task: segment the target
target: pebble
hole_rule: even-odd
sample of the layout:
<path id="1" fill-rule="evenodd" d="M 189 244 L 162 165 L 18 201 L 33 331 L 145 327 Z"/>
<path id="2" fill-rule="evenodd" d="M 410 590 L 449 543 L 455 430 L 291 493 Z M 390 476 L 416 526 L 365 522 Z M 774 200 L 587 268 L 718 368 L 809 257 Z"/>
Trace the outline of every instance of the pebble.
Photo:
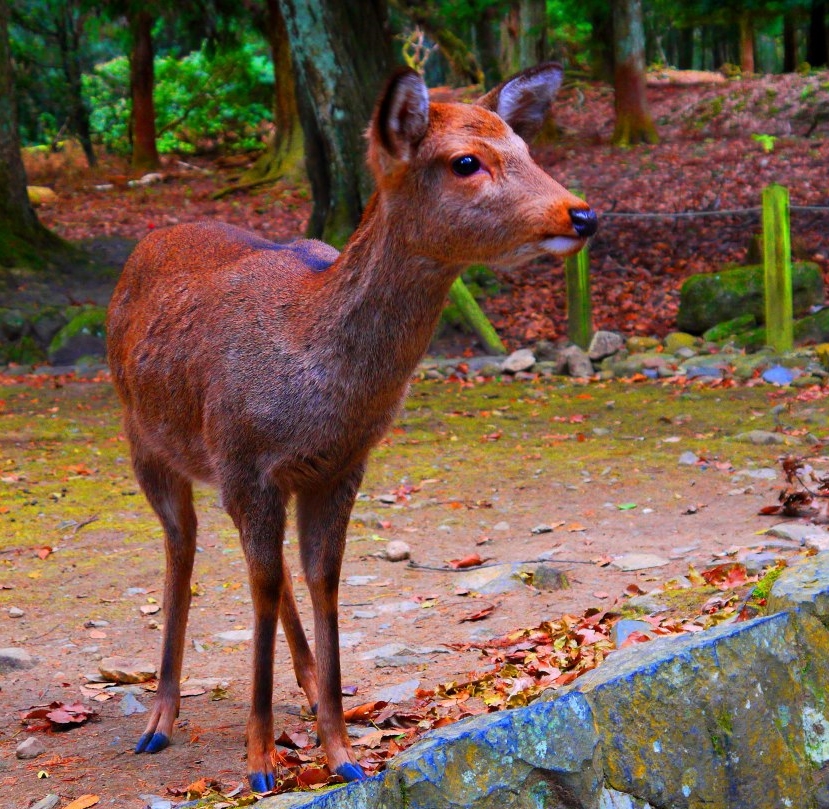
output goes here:
<path id="1" fill-rule="evenodd" d="M 17 745 L 16 750 L 16 756 L 18 759 L 25 760 L 33 759 L 46 752 L 46 747 L 40 739 L 34 736 L 29 736 Z"/>
<path id="2" fill-rule="evenodd" d="M 501 364 L 501 370 L 510 373 L 515 373 L 528 370 L 535 364 L 536 360 L 535 356 L 530 349 L 519 349 L 508 356 Z"/>
<path id="3" fill-rule="evenodd" d="M 678 463 L 681 465 L 695 465 L 699 461 L 699 457 L 695 453 L 691 451 L 685 451 L 679 456 Z"/>
<path id="4" fill-rule="evenodd" d="M 779 433 L 762 430 L 753 430 L 746 432 L 735 435 L 734 440 L 744 443 L 750 443 L 756 445 L 772 445 L 785 443 L 785 437 Z"/>
<path id="5" fill-rule="evenodd" d="M 505 521 L 501 521 L 492 526 L 492 530 L 499 531 L 509 531 L 510 527 L 509 523 Z"/>
<path id="6" fill-rule="evenodd" d="M 14 618 L 19 618 L 24 616 L 24 611 L 20 608 L 16 606 L 13 606 L 8 609 L 8 613 L 9 617 Z"/>
<path id="7" fill-rule="evenodd" d="M 653 627 L 648 623 L 644 621 L 629 619 L 621 619 L 612 626 L 610 635 L 613 642 L 617 649 L 620 648 L 627 638 L 635 632 L 640 632 L 646 634 L 650 637 L 654 636 L 652 631 Z"/>
<path id="8" fill-rule="evenodd" d="M 354 575 L 346 577 L 344 581 L 345 584 L 351 586 L 365 586 L 376 580 L 379 577 L 371 575 Z"/>
<path id="9" fill-rule="evenodd" d="M 60 797 L 56 794 L 50 793 L 42 799 L 28 808 L 31 809 L 54 809 L 60 804 Z"/>
<path id="10" fill-rule="evenodd" d="M 253 639 L 253 629 L 243 629 L 239 630 L 231 630 L 215 634 L 219 640 L 230 643 L 236 643 L 249 641 Z"/>
<path id="11" fill-rule="evenodd" d="M 540 524 L 531 529 L 531 534 L 536 535 L 548 533 L 552 532 L 553 530 L 552 526 L 545 524 Z"/>
<path id="12" fill-rule="evenodd" d="M 146 712 L 148 709 L 140 703 L 134 694 L 127 692 L 122 699 L 120 705 L 122 715 L 127 716 Z"/>
<path id="13" fill-rule="evenodd" d="M 400 703 L 415 698 L 417 690 L 420 684 L 420 680 L 416 679 L 410 679 L 398 684 L 388 686 L 373 693 L 372 697 L 374 700 L 383 701 L 390 703 Z"/>
<path id="14" fill-rule="evenodd" d="M 646 569 L 661 567 L 669 564 L 669 560 L 654 554 L 642 553 L 633 553 L 615 557 L 611 565 L 623 571 L 629 572 Z"/>
<path id="15" fill-rule="evenodd" d="M 385 549 L 385 557 L 388 561 L 395 562 L 403 561 L 410 558 L 411 552 L 410 546 L 405 542 L 401 540 L 391 540 L 387 545 Z"/>
<path id="16" fill-rule="evenodd" d="M 806 544 L 808 540 L 823 537 L 829 538 L 829 533 L 826 532 L 814 525 L 792 522 L 786 523 L 779 523 L 766 530 L 766 534 L 775 537 L 792 541 L 802 545 Z"/>

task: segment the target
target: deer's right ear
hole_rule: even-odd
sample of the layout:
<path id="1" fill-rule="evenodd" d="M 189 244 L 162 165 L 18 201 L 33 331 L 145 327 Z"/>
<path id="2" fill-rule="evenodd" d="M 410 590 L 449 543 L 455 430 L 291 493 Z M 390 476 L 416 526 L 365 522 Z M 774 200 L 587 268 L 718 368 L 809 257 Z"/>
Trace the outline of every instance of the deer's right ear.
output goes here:
<path id="1" fill-rule="evenodd" d="M 374 146 L 378 146 L 394 161 L 409 161 L 413 150 L 426 134 L 429 120 L 429 101 L 428 90 L 420 75 L 412 69 L 404 68 L 395 73 L 388 82 L 377 104 L 371 128 L 371 139 Z"/>

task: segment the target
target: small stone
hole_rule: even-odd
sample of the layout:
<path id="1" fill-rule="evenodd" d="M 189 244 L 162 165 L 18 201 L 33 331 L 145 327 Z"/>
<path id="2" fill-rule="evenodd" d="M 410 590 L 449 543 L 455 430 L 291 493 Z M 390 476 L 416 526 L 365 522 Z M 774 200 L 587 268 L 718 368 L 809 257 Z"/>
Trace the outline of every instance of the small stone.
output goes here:
<path id="1" fill-rule="evenodd" d="M 387 545 L 385 549 L 385 557 L 388 561 L 395 562 L 403 561 L 410 558 L 411 552 L 410 546 L 405 542 L 401 540 L 391 540 Z"/>
<path id="2" fill-rule="evenodd" d="M 365 586 L 376 580 L 378 576 L 368 575 L 354 575 L 346 577 L 344 581 L 345 584 L 351 586 Z"/>
<path id="3" fill-rule="evenodd" d="M 545 524 L 540 524 L 531 529 L 531 534 L 536 535 L 542 534 L 549 533 L 553 531 L 553 527 L 549 525 Z"/>
<path id="4" fill-rule="evenodd" d="M 16 756 L 18 759 L 25 760 L 33 759 L 46 752 L 46 748 L 42 741 L 36 737 L 32 736 L 25 739 L 16 746 Z"/>
<path id="5" fill-rule="evenodd" d="M 745 566 L 747 575 L 761 575 L 767 568 L 775 565 L 779 557 L 779 555 L 771 551 L 761 551 L 763 552 L 749 553 L 742 559 Z"/>
<path id="6" fill-rule="evenodd" d="M 696 344 L 696 339 L 694 336 L 684 332 L 671 332 L 664 337 L 663 344 L 666 352 L 670 354 L 676 354 L 679 349 L 691 349 L 692 355 L 696 353 L 693 348 Z"/>
<path id="7" fill-rule="evenodd" d="M 89 620 L 84 623 L 84 628 L 103 628 L 109 626 L 109 622 L 105 620 Z"/>
<path id="8" fill-rule="evenodd" d="M 106 681 L 131 684 L 145 682 L 155 678 L 157 671 L 156 667 L 144 661 L 115 657 L 101 659 L 99 666 L 99 671 Z"/>
<path id="9" fill-rule="evenodd" d="M 812 539 L 819 538 L 823 536 L 829 538 L 829 534 L 816 526 L 800 523 L 790 522 L 777 524 L 766 530 L 765 534 L 779 538 L 792 541 L 802 545 L 806 544 L 808 539 Z"/>
<path id="10" fill-rule="evenodd" d="M 378 617 L 379 613 L 371 610 L 355 610 L 352 614 L 352 619 L 359 619 L 364 620 L 373 619 Z"/>
<path id="11" fill-rule="evenodd" d="M 615 623 L 611 629 L 611 638 L 617 649 L 620 648 L 628 637 L 635 632 L 643 633 L 653 638 L 652 627 L 648 622 L 630 619 L 621 619 Z"/>
<path id="12" fill-rule="evenodd" d="M 14 618 L 18 618 L 22 617 L 25 613 L 22 609 L 16 606 L 9 607 L 8 613 L 9 617 Z"/>
<path id="13" fill-rule="evenodd" d="M 688 360 L 696 356 L 697 356 L 698 352 L 694 349 L 690 347 L 683 346 L 678 348 L 672 352 L 679 358 L 683 360 Z"/>
<path id="14" fill-rule="evenodd" d="M 533 587 L 538 590 L 551 592 L 569 588 L 570 584 L 566 574 L 563 570 L 554 567 L 550 565 L 539 564 L 532 566 L 531 570 L 527 573 L 527 582 Z"/>
<path id="15" fill-rule="evenodd" d="M 587 353 L 577 346 L 573 345 L 568 347 L 561 352 L 560 356 L 562 360 L 566 362 L 567 373 L 571 376 L 577 378 L 584 378 L 591 377 L 594 372 L 592 363 Z"/>
<path id="16" fill-rule="evenodd" d="M 253 629 L 242 629 L 240 630 L 231 630 L 218 633 L 215 635 L 219 640 L 230 643 L 237 643 L 251 641 L 253 638 Z"/>
<path id="17" fill-rule="evenodd" d="M 519 349 L 507 357 L 501 364 L 501 370 L 508 373 L 515 373 L 528 370 L 535 364 L 536 360 L 535 356 L 530 349 Z"/>
<path id="18" fill-rule="evenodd" d="M 24 650 L 16 647 L 11 647 L 7 648 L 0 648 L 0 675 L 15 670 L 27 669 L 35 666 L 37 661 L 34 657 Z"/>
<path id="19" fill-rule="evenodd" d="M 626 344 L 627 350 L 632 354 L 656 349 L 661 344 L 658 339 L 652 337 L 635 335 L 628 338 Z"/>
<path id="20" fill-rule="evenodd" d="M 693 465 L 697 464 L 700 459 L 694 452 L 690 451 L 685 451 L 679 456 L 678 463 L 681 465 Z"/>
<path id="21" fill-rule="evenodd" d="M 664 566 L 669 564 L 669 560 L 653 554 L 643 553 L 632 553 L 615 557 L 611 565 L 623 571 L 629 572 L 639 570 L 654 568 Z"/>
<path id="22" fill-rule="evenodd" d="M 785 443 L 785 437 L 779 433 L 762 430 L 752 430 L 747 432 L 738 434 L 733 439 L 743 443 L 750 443 L 756 445 L 772 445 Z"/>
<path id="23" fill-rule="evenodd" d="M 339 644 L 341 649 L 346 649 L 354 647 L 360 644 L 364 636 L 364 632 L 339 632 Z"/>
<path id="24" fill-rule="evenodd" d="M 401 703 L 415 698 L 417 690 L 420 684 L 419 679 L 410 679 L 398 684 L 385 687 L 373 693 L 372 697 L 374 700 L 383 701 L 390 703 Z"/>
<path id="25" fill-rule="evenodd" d="M 147 708 L 141 704 L 133 693 L 128 692 L 123 697 L 120 704 L 122 715 L 127 716 L 146 712 Z"/>
<path id="26" fill-rule="evenodd" d="M 29 809 L 54 809 L 60 804 L 60 797 L 56 794 L 49 794 L 36 803 L 30 806 Z"/>
<path id="27" fill-rule="evenodd" d="M 492 530 L 497 531 L 509 531 L 510 527 L 509 523 L 505 521 L 500 521 L 494 525 L 493 524 Z"/>
<path id="28" fill-rule="evenodd" d="M 599 330 L 595 332 L 588 348 L 587 352 L 589 359 L 597 361 L 613 355 L 625 347 L 625 341 L 623 336 L 615 332 Z"/>

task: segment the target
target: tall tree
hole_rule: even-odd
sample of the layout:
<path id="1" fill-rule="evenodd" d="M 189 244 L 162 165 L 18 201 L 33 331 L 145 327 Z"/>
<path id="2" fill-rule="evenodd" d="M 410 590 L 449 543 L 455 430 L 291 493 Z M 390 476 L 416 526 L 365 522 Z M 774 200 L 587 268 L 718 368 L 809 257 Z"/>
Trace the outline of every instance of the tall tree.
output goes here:
<path id="1" fill-rule="evenodd" d="M 0 263 L 9 265 L 18 260 L 32 260 L 38 248 L 56 248 L 61 241 L 41 225 L 28 200 L 25 172 L 21 158 L 8 30 L 10 13 L 9 0 L 0 0 Z"/>
<path id="2" fill-rule="evenodd" d="M 616 122 L 612 142 L 624 146 L 640 142 L 657 143 L 658 136 L 648 107 L 646 93 L 644 35 L 641 0 L 612 0 L 614 43 L 614 78 Z"/>
<path id="3" fill-rule="evenodd" d="M 371 192 L 371 183 L 365 166 L 363 133 L 372 111 L 373 102 L 392 65 L 391 41 L 387 27 L 387 6 L 385 0 L 366 0 L 345 3 L 338 0 L 280 0 L 291 46 L 298 105 L 305 143 L 306 165 L 315 201 L 307 232 L 339 246 L 343 244 L 359 222 Z"/>
<path id="4" fill-rule="evenodd" d="M 128 13 L 129 27 L 131 35 L 130 66 L 130 84 L 132 103 L 132 166 L 140 170 L 149 170 L 157 168 L 160 164 L 156 141 L 156 124 L 153 94 L 154 86 L 154 50 L 152 36 L 153 17 L 146 6 L 129 3 Z"/>
<path id="5" fill-rule="evenodd" d="M 807 61 L 814 67 L 822 67 L 829 65 L 829 35 L 827 31 L 827 13 L 829 5 L 825 0 L 812 0 L 810 8 L 810 16 L 809 33 L 807 49 Z"/>

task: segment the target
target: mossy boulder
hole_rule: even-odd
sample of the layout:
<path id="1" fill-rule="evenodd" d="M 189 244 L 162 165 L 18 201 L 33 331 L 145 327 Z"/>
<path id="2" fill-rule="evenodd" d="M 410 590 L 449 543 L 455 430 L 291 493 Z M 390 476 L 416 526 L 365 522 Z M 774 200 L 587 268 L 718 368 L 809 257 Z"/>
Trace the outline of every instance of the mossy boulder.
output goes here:
<path id="1" fill-rule="evenodd" d="M 749 313 L 762 323 L 764 319 L 764 270 L 759 264 L 707 274 L 700 274 L 689 277 L 682 286 L 677 321 L 678 329 L 694 334 L 700 334 L 718 324 Z M 825 293 L 822 275 L 818 265 L 811 262 L 797 262 L 792 265 L 793 308 L 795 316 L 806 313 L 810 307 L 823 302 Z"/>
<path id="2" fill-rule="evenodd" d="M 80 357 L 102 357 L 106 354 L 105 331 L 106 308 L 94 306 L 86 306 L 74 312 L 69 321 L 55 336 L 50 343 L 48 351 L 49 361 L 56 365 L 66 365 L 75 363 Z"/>
<path id="3" fill-rule="evenodd" d="M 16 340 L 0 345 L 0 361 L 7 363 L 14 363 L 18 365 L 31 365 L 44 362 L 46 358 L 46 354 L 44 350 L 35 340 L 32 336 L 24 335 Z"/>
<path id="4" fill-rule="evenodd" d="M 718 324 L 704 332 L 703 337 L 704 341 L 719 342 L 747 331 L 757 326 L 757 320 L 753 313 L 748 313 Z"/>

